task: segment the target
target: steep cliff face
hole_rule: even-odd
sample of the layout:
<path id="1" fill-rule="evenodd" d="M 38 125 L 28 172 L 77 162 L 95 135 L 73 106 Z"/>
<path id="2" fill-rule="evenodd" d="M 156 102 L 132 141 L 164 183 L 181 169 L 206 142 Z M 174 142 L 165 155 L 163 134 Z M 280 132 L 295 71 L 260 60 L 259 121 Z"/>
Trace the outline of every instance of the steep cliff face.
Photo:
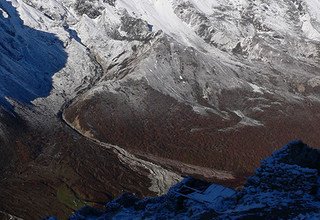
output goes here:
<path id="1" fill-rule="evenodd" d="M 319 176 L 318 172 L 320 151 L 311 148 L 299 141 L 295 141 L 290 143 L 262 162 L 260 168 L 257 169 L 254 175 L 249 178 L 244 188 L 238 191 L 234 191 L 225 187 L 190 178 L 186 179 L 172 188 L 167 195 L 155 198 L 149 198 L 141 200 L 133 195 L 125 194 L 111 202 L 107 203 L 105 211 L 99 211 L 89 207 L 85 207 L 76 213 L 70 218 L 74 220 L 86 218 L 99 219 L 141 219 L 145 218 L 160 219 L 276 219 L 280 218 L 291 219 L 315 219 L 320 216 L 319 189 Z"/>

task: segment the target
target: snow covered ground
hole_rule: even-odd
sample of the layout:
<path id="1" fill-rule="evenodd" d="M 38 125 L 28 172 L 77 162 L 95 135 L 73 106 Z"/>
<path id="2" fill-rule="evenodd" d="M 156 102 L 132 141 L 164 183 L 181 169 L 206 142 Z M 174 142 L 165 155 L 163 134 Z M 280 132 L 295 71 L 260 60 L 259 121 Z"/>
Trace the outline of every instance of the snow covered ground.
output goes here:
<path id="1" fill-rule="evenodd" d="M 317 10 L 320 6 L 317 1 L 305 1 L 287 2 L 271 1 L 267 3 L 261 2 L 240 1 L 142 0 L 95 1 L 87 2 L 85 7 L 80 7 L 83 3 L 79 0 L 15 0 L 2 2 L 2 20 L 6 22 L 6 26 L 15 24 L 17 34 L 24 39 L 24 43 L 18 42 L 17 37 L 11 39 L 22 48 L 29 47 L 28 51 L 29 55 L 23 55 L 24 51 L 12 51 L 10 56 L 14 56 L 16 61 L 2 61 L 2 74 L 15 85 L 8 88 L 9 83 L 2 86 L 2 100 L 6 97 L 21 101 L 29 102 L 35 99 L 34 104 L 57 112 L 66 101 L 71 100 L 81 89 L 111 87 L 115 80 L 121 87 L 121 82 L 146 80 L 151 87 L 178 100 L 199 108 L 199 101 L 195 94 L 195 83 L 210 106 L 218 107 L 217 96 L 224 90 L 243 90 L 249 82 L 252 92 L 263 95 L 264 90 L 293 102 L 302 97 L 306 87 L 306 82 L 318 77 L 318 65 L 315 61 L 318 57 L 319 14 Z M 147 53 L 155 55 L 160 53 L 149 48 L 154 48 L 162 37 L 167 37 L 171 45 L 165 53 L 172 53 L 173 63 L 159 63 L 157 56 L 142 57 Z M 120 80 L 116 78 L 122 63 L 135 58 L 135 68 L 127 68 L 130 74 Z M 14 78 L 8 77 L 12 71 L 5 66 L 13 66 L 17 69 L 24 67 Z M 193 58 L 199 67 L 193 68 L 188 65 L 188 58 Z M 55 41 L 55 46 L 46 47 L 43 41 Z M 143 47 L 142 40 L 150 41 L 151 45 Z M 27 59 L 27 57 L 38 57 L 37 62 Z M 15 14 L 6 19 L 10 11 Z M 273 74 L 274 70 L 282 73 L 281 75 Z M 297 85 L 293 90 L 298 92 L 292 92 L 292 84 Z M 140 48 L 136 52 L 129 48 Z M 44 51 L 38 51 L 33 48 L 40 48 Z M 7 43 L 9 38 L 1 40 Z M 39 42 L 40 46 L 31 42 Z M 9 47 L 4 44 L 2 48 Z M 184 72 L 178 72 L 182 68 Z"/>

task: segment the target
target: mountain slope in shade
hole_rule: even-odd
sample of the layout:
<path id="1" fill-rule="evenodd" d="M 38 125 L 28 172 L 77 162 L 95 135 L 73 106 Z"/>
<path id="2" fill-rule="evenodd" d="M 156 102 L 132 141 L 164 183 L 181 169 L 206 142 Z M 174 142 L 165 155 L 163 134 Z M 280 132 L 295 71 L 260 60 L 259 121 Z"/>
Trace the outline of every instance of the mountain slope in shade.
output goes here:
<path id="1" fill-rule="evenodd" d="M 52 87 L 52 76 L 64 67 L 67 59 L 67 53 L 64 51 L 63 44 L 55 34 L 41 31 L 25 26 L 18 13 L 11 3 L 3 0 L 0 5 L 1 9 L 0 17 L 1 27 L 0 51 L 1 55 L 0 71 L 1 75 L 0 96 L 1 104 L 8 106 L 8 102 L 6 102 L 5 98 L 13 99 L 17 101 L 28 103 L 39 97 L 45 97 L 49 95 Z"/>
<path id="2" fill-rule="evenodd" d="M 83 208 L 69 218 L 73 220 L 84 219 L 201 219 L 276 219 L 281 218 L 288 219 L 318 219 L 320 214 L 319 174 L 318 176 L 320 154 L 318 150 L 310 148 L 300 141 L 294 141 L 285 146 L 270 157 L 262 161 L 260 167 L 256 170 L 255 174 L 248 179 L 246 184 L 243 189 L 236 191 L 225 187 L 195 179 L 188 178 L 171 188 L 169 192 L 164 196 L 144 199 L 139 199 L 133 195 L 125 194 L 111 202 L 107 203 L 105 210 L 98 210 L 88 207 Z"/>

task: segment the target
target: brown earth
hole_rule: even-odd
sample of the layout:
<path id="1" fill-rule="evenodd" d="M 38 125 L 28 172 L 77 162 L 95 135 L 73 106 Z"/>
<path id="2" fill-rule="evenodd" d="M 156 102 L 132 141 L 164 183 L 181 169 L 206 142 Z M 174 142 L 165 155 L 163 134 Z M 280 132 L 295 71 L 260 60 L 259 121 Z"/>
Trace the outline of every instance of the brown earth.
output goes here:
<path id="1" fill-rule="evenodd" d="M 320 123 L 320 103 L 307 102 L 290 104 L 270 95 L 265 95 L 261 101 L 258 95 L 242 91 L 224 91 L 219 98 L 223 104 L 218 108 L 229 112 L 230 118 L 225 119 L 216 114 L 210 113 L 203 115 L 195 113 L 190 106 L 176 101 L 172 98 L 164 95 L 146 86 L 137 86 L 134 91 L 131 87 L 124 86 L 119 94 L 109 93 L 96 94 L 89 99 L 79 100 L 69 107 L 65 112 L 66 117 L 70 122 L 74 122 L 75 118 L 85 132 L 89 130 L 94 137 L 104 142 L 118 145 L 135 154 L 145 158 L 151 159 L 166 166 L 165 159 L 182 162 L 188 164 L 220 170 L 229 171 L 240 177 L 246 176 L 253 172 L 263 158 L 293 139 L 301 139 L 312 146 L 320 146 L 320 130 L 316 128 Z M 240 109 L 252 118 L 261 122 L 264 126 L 247 126 L 240 123 L 241 119 L 230 109 Z M 263 111 L 252 111 L 251 108 L 260 104 L 267 104 L 271 106 L 263 108 Z M 174 170 L 181 170 L 177 164 Z M 167 164 L 170 168 L 173 164 Z"/>
<path id="2" fill-rule="evenodd" d="M 80 99 L 69 106 L 65 111 L 66 119 L 103 142 L 119 145 L 129 151 L 142 158 L 164 166 L 186 175 L 190 175 L 235 187 L 240 186 L 259 164 L 260 160 L 292 139 L 301 139 L 312 146 L 319 146 L 320 105 L 313 102 L 306 102 L 289 104 L 273 97 L 266 96 L 261 101 L 259 96 L 240 91 L 224 91 L 221 95 L 219 109 L 228 112 L 231 117 L 223 119 L 220 115 L 212 113 L 203 115 L 195 113 L 190 106 L 176 101 L 142 84 L 136 88 L 124 87 L 122 93 L 102 93 L 85 100 Z M 52 125 L 52 131 L 42 131 L 29 128 L 23 121 L 8 117 L 2 121 L 11 126 L 11 143 L 1 139 L 0 150 L 10 149 L 0 162 L 7 168 L 0 174 L 0 211 L 28 219 L 40 219 L 49 215 L 55 215 L 63 220 L 75 210 L 87 204 L 99 206 L 124 192 L 133 192 L 140 196 L 155 195 L 149 191 L 150 183 L 146 169 L 135 172 L 129 167 L 121 162 L 113 152 L 90 141 L 63 124 Z M 245 126 L 240 124 L 241 118 L 231 111 L 238 109 L 265 126 Z M 223 171 L 230 171 L 236 179 L 222 179 L 214 175 Z M 262 111 L 251 111 L 254 106 L 271 104 Z M 204 105 L 211 107 L 202 99 Z"/>
<path id="3" fill-rule="evenodd" d="M 135 193 L 139 196 L 149 196 L 155 194 L 148 190 L 151 184 L 149 179 L 147 170 L 140 170 L 139 173 L 135 172 L 128 166 L 120 162 L 117 156 L 111 150 L 105 149 L 90 141 L 82 137 L 66 126 L 62 125 L 49 133 L 44 134 L 43 131 L 37 131 L 33 130 L 19 135 L 17 133 L 16 143 L 14 146 L 15 164 L 2 175 L 0 177 L 0 211 L 15 215 L 23 218 L 27 220 L 42 219 L 47 216 L 56 216 L 60 219 L 66 219 L 73 211 L 78 209 L 85 205 L 100 206 L 111 199 L 127 191 Z"/>

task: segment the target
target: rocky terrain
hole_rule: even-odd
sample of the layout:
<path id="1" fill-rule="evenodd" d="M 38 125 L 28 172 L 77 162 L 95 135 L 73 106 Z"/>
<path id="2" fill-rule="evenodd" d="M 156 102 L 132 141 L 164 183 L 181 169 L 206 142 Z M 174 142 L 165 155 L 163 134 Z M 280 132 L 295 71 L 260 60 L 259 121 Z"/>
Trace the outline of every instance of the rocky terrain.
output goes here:
<path id="1" fill-rule="evenodd" d="M 188 178 L 171 188 L 167 194 L 160 197 L 156 197 L 141 199 L 131 194 L 124 194 L 118 198 L 106 204 L 105 209 L 101 210 L 94 209 L 88 206 L 81 209 L 70 217 L 71 220 L 89 219 L 316 219 L 320 217 L 319 172 L 319 163 L 320 155 L 319 151 L 311 148 L 299 141 L 295 141 L 290 143 L 266 159 L 262 161 L 260 166 L 256 171 L 254 175 L 249 178 L 243 189 L 233 192 L 232 190 L 196 179 Z"/>
<path id="2" fill-rule="evenodd" d="M 37 219 L 52 214 L 64 218 L 85 204 L 100 205 L 126 191 L 142 196 L 160 195 L 164 193 L 185 174 L 234 187 L 240 186 L 259 164 L 260 160 L 290 140 L 299 138 L 314 146 L 320 146 L 318 125 L 320 121 L 319 84 L 320 3 L 313 0 L 232 0 L 66 0 L 2 0 L 0 4 L 0 80 L 0 213 L 5 216 L 13 215 L 25 219 Z"/>

